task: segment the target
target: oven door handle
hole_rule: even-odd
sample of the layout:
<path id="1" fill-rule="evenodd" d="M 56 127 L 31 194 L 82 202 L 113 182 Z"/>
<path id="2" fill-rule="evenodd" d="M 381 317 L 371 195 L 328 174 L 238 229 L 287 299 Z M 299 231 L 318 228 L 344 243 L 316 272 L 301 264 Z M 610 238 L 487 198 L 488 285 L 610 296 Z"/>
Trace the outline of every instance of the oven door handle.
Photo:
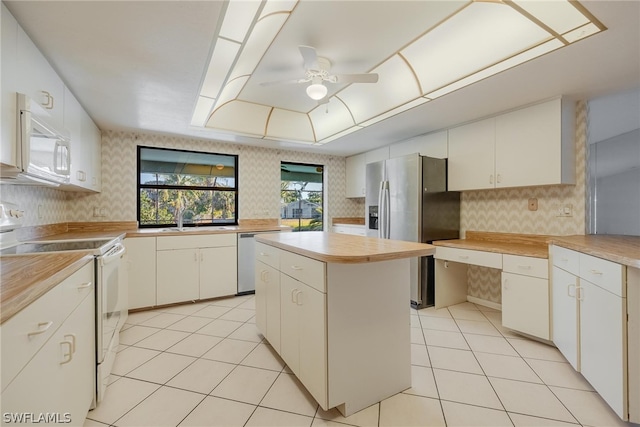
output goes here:
<path id="1" fill-rule="evenodd" d="M 114 249 L 118 247 L 117 251 L 113 252 L 111 251 L 107 254 L 105 254 L 102 258 L 102 265 L 106 265 L 119 259 L 126 252 L 126 248 L 121 244 L 119 243 L 114 246 Z"/>

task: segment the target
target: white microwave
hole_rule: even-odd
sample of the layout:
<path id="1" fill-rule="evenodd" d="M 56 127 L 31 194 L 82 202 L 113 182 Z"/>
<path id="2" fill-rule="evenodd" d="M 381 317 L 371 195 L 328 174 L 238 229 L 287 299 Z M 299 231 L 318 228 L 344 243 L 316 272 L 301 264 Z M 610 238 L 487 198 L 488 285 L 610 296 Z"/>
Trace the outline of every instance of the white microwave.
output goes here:
<path id="1" fill-rule="evenodd" d="M 8 167 L 3 164 L 1 175 L 3 183 L 18 184 L 47 185 L 58 185 L 70 183 L 70 141 L 69 134 L 66 130 L 57 128 L 51 123 L 45 110 L 35 103 L 31 102 L 28 96 L 18 93 L 17 100 L 18 122 L 16 156 L 16 167 Z"/>

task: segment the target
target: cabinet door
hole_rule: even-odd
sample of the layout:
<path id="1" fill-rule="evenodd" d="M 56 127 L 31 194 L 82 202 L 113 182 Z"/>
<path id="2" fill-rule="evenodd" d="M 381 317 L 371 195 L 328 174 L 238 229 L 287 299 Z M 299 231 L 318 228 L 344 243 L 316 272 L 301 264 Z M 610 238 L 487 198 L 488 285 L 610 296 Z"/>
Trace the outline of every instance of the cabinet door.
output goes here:
<path id="1" fill-rule="evenodd" d="M 548 340 L 550 336 L 549 317 L 549 289 L 548 280 L 539 278 L 502 272 L 502 323 L 505 327 L 537 337 Z"/>
<path id="2" fill-rule="evenodd" d="M 81 121 L 81 133 L 86 155 L 84 159 L 85 163 L 84 167 L 86 170 L 87 175 L 86 188 L 90 189 L 97 192 L 101 191 L 101 132 L 86 111 L 82 110 Z"/>
<path id="3" fill-rule="evenodd" d="M 269 342 L 276 351 L 280 353 L 281 345 L 281 295 L 280 272 L 272 267 L 264 265 L 264 278 L 266 286 L 266 333 L 266 337 Z"/>
<path id="4" fill-rule="evenodd" d="M 256 270 L 254 275 L 255 293 L 255 324 L 260 333 L 268 339 L 267 334 L 267 284 L 265 280 L 266 265 L 256 260 L 255 265 Z M 278 300 L 279 302 L 279 295 Z"/>
<path id="5" fill-rule="evenodd" d="M 140 237 L 138 238 L 129 238 L 125 239 L 124 244 L 127 250 L 127 263 L 126 268 L 128 276 L 128 285 L 129 309 L 156 306 L 156 237 Z"/>
<path id="6" fill-rule="evenodd" d="M 449 130 L 448 184 L 448 190 L 454 191 L 495 188 L 494 172 L 495 168 L 495 119 L 491 118 L 455 128 Z"/>
<path id="7" fill-rule="evenodd" d="M 73 94 L 65 87 L 64 90 L 65 97 L 64 110 L 64 127 L 70 133 L 71 141 L 70 154 L 71 152 L 71 169 L 70 184 L 76 186 L 83 188 L 88 188 L 86 163 L 90 158 L 87 149 L 86 143 L 82 138 L 81 122 L 83 110 L 82 107 Z"/>
<path id="8" fill-rule="evenodd" d="M 580 372 L 579 345 L 578 302 L 576 298 L 576 290 L 578 283 L 577 277 L 559 268 L 554 266 L 552 272 L 552 339 L 555 345 L 574 368 Z"/>
<path id="9" fill-rule="evenodd" d="M 327 343 L 326 316 L 326 295 L 313 288 L 303 284 L 296 298 L 297 306 L 299 313 L 299 363 L 300 379 L 311 394 L 322 406 L 327 407 Z"/>
<path id="10" fill-rule="evenodd" d="M 16 93 L 18 90 L 18 84 L 17 82 L 20 71 L 17 59 L 17 45 L 18 23 L 8 10 L 4 4 L 0 4 L 1 12 L 0 16 L 1 20 L 0 29 L 1 33 L 0 42 L 0 51 L 2 68 L 0 76 L 0 104 L 2 113 L 0 117 L 1 122 L 0 127 L 0 162 L 7 165 L 16 166 L 17 162 L 16 155 L 17 155 L 16 148 L 17 135 L 16 131 L 17 119 L 17 106 Z"/>
<path id="11" fill-rule="evenodd" d="M 201 299 L 235 295 L 237 292 L 237 251 L 235 246 L 233 247 L 203 248 L 199 249 L 200 263 L 200 286 L 199 295 Z"/>
<path id="12" fill-rule="evenodd" d="M 496 118 L 496 187 L 513 187 L 558 184 L 562 183 L 562 141 L 561 104 L 559 99 L 501 115 Z"/>
<path id="13" fill-rule="evenodd" d="M 180 249 L 176 250 L 157 251 L 156 257 L 157 297 L 157 305 L 179 302 L 191 301 L 199 299 L 199 255 L 197 249 Z"/>
<path id="14" fill-rule="evenodd" d="M 93 293 L 90 293 L 40 350 L 2 394 L 2 413 L 32 413 L 37 415 L 41 413 L 58 413 L 61 421 L 69 418 L 74 425 L 80 424 L 85 419 L 95 393 L 95 345 L 94 328 L 95 322 Z"/>
<path id="15" fill-rule="evenodd" d="M 580 309 L 580 356 L 581 372 L 594 388 L 619 416 L 624 419 L 627 417 L 626 370 L 626 299 L 613 294 L 581 278 L 579 291 Z"/>
<path id="16" fill-rule="evenodd" d="M 348 198 L 365 197 L 366 168 L 365 167 L 366 164 L 365 153 L 352 156 L 346 158 L 346 187 L 345 196 Z"/>
<path id="17" fill-rule="evenodd" d="M 296 301 L 296 295 L 301 292 L 302 283 L 284 274 L 280 274 L 281 322 L 281 350 L 280 355 L 295 375 L 299 376 L 300 372 L 299 367 L 299 337 L 300 333 L 299 328 L 298 307 Z"/>
<path id="18" fill-rule="evenodd" d="M 41 106 L 49 116 L 49 121 L 58 126 L 63 125 L 64 85 L 62 81 L 42 54 L 21 27 L 18 28 L 17 53 L 20 72 L 18 76 L 18 91 L 27 95 L 32 99 L 32 104 L 37 104 Z"/>

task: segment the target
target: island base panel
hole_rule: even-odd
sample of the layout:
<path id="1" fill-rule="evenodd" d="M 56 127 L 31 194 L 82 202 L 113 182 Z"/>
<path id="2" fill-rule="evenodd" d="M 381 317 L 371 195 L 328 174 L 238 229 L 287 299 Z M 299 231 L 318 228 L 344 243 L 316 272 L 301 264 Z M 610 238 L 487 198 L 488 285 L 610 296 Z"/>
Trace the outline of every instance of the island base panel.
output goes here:
<path id="1" fill-rule="evenodd" d="M 440 259 L 435 259 L 435 284 L 436 288 L 435 295 L 435 308 L 438 309 L 465 302 L 467 301 L 468 288 L 467 283 L 467 264 L 448 261 Z"/>
<path id="2" fill-rule="evenodd" d="M 346 417 L 411 387 L 410 297 L 410 258 L 362 264 L 340 264 L 328 263 L 327 268 L 327 287 L 328 388 L 329 407 L 335 407 Z"/>

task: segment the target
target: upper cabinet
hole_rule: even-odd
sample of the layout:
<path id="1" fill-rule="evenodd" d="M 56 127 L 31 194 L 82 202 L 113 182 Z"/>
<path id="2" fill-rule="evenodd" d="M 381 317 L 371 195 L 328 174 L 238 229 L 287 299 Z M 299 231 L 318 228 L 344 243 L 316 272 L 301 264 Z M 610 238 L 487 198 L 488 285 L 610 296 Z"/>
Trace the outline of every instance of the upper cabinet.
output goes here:
<path id="1" fill-rule="evenodd" d="M 101 179 L 100 169 L 101 155 L 101 136 L 99 130 L 71 92 L 65 86 L 64 97 L 64 127 L 71 135 L 71 171 L 70 184 L 65 188 L 76 190 L 100 191 Z"/>
<path id="2" fill-rule="evenodd" d="M 17 163 L 17 100 L 16 93 L 22 93 L 28 96 L 33 104 L 39 104 L 47 115 L 46 120 L 56 127 L 66 129 L 71 139 L 71 182 L 59 189 L 75 191 L 101 191 L 101 137 L 99 129 L 47 60 L 3 4 L 1 8 L 1 72 L 0 99 L 2 110 L 0 133 L 1 148 L 0 153 L 0 162 L 15 167 Z"/>
<path id="3" fill-rule="evenodd" d="M 556 99 L 550 101 L 451 129 L 449 133 L 449 190 L 455 191 L 564 184 L 575 184 L 575 152 L 573 140 L 575 113 L 573 102 Z"/>
<path id="4" fill-rule="evenodd" d="M 366 153 L 362 153 L 357 155 L 351 156 L 346 158 L 346 198 L 352 198 L 365 197 L 366 165 Z"/>
<path id="5" fill-rule="evenodd" d="M 411 139 L 393 144 L 389 147 L 390 153 L 390 158 L 402 157 L 403 156 L 415 153 L 419 153 L 420 155 L 435 158 L 447 158 L 448 154 L 447 144 L 448 138 L 448 134 L 446 130 L 418 136 Z"/>

